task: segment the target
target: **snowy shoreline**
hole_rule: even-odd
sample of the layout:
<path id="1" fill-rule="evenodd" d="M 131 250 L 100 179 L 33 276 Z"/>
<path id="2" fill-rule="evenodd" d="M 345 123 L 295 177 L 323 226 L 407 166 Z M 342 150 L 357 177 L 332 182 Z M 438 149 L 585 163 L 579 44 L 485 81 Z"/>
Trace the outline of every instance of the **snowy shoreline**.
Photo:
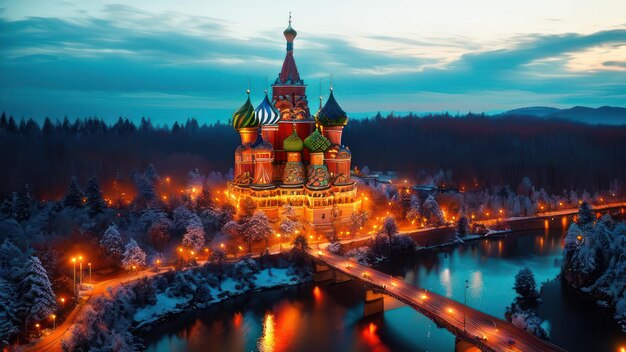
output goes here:
<path id="1" fill-rule="evenodd" d="M 231 277 L 225 278 L 219 287 L 208 287 L 213 299 L 205 302 L 197 302 L 191 295 L 183 297 L 171 297 L 165 292 L 157 294 L 157 300 L 156 304 L 145 307 L 137 311 L 133 318 L 133 324 L 131 327 L 131 332 L 136 335 L 146 333 L 150 331 L 173 317 L 193 311 L 207 308 L 211 306 L 245 294 L 251 294 L 286 287 L 294 286 L 306 283 L 311 282 L 313 278 L 294 275 L 289 273 L 290 268 L 268 268 L 260 270 L 254 281 L 256 287 L 237 288 L 237 282 Z"/>

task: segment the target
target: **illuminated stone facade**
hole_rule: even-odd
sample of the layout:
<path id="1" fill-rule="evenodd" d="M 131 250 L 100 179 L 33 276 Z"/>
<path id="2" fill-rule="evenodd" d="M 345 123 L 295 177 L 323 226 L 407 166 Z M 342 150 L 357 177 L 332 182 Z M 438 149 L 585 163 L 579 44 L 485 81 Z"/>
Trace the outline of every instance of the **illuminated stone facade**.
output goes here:
<path id="1" fill-rule="evenodd" d="M 272 220 L 277 218 L 283 205 L 290 204 L 296 213 L 314 233 L 330 233 L 336 228 L 350 223 L 352 214 L 362 207 L 357 197 L 357 187 L 350 174 L 351 164 L 351 152 L 341 141 L 343 129 L 349 119 L 335 99 L 331 88 L 329 97 L 323 107 L 320 96 L 320 108 L 314 116 L 310 114 L 306 94 L 306 87 L 298 72 L 293 55 L 293 42 L 297 34 L 289 22 L 288 28 L 283 32 L 287 42 L 287 52 L 280 74 L 272 86 L 271 102 L 267 94 L 255 110 L 250 101 L 250 90 L 245 104 L 233 114 L 232 125 L 241 135 L 241 144 L 235 152 L 234 179 L 228 183 L 228 192 L 233 202 L 237 204 L 245 197 L 250 197 Z"/>

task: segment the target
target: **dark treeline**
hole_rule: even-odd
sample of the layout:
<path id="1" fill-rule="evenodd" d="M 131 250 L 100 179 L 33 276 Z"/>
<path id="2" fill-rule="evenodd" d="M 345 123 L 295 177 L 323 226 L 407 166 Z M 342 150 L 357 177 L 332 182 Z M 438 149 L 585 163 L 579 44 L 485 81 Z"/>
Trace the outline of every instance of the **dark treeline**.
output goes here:
<path id="1" fill-rule="evenodd" d="M 552 193 L 560 193 L 563 189 L 595 191 L 606 190 L 614 179 L 625 180 L 626 173 L 626 126 L 598 126 L 559 120 L 545 120 L 522 116 L 512 116 L 497 118 L 471 114 L 462 116 L 439 115 L 429 116 L 383 117 L 379 115 L 369 119 L 352 119 L 345 129 L 343 141 L 353 150 L 353 165 L 366 166 L 371 170 L 394 170 L 409 177 L 425 170 L 430 172 L 441 169 L 453 171 L 457 183 L 471 185 L 518 184 L 524 176 L 530 177 L 534 184 Z M 144 118 L 138 126 L 122 117 L 112 126 L 97 118 L 56 121 L 46 119 L 41 126 L 32 119 L 17 121 L 3 114 L 0 118 L 0 180 L 0 196 L 4 197 L 28 183 L 35 195 L 45 198 L 61 196 L 73 174 L 83 182 L 96 175 L 105 188 L 118 175 L 127 179 L 134 170 L 142 169 L 153 163 L 160 173 L 182 177 L 195 167 L 204 173 L 215 171 L 227 172 L 232 166 L 234 150 L 239 143 L 239 135 L 227 124 L 199 125 L 195 118 L 168 127 L 154 126 Z"/>

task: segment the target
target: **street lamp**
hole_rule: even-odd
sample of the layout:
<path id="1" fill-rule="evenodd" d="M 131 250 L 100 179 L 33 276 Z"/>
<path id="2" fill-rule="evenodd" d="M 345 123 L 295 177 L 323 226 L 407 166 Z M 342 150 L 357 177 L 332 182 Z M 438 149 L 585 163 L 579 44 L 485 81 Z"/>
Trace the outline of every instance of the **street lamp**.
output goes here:
<path id="1" fill-rule="evenodd" d="M 54 314 L 52 314 L 51 317 L 53 321 L 53 330 L 57 329 L 56 328 L 56 315 Z"/>
<path id="2" fill-rule="evenodd" d="M 92 266 L 91 262 L 88 263 L 89 271 L 89 281 L 92 282 Z"/>
<path id="3" fill-rule="evenodd" d="M 465 281 L 464 300 L 464 305 L 467 305 L 466 300 L 467 302 L 467 290 L 469 287 L 469 283 L 467 279 Z M 463 327 L 465 333 L 466 331 L 466 319 L 465 308 L 463 311 Z"/>
<path id="4" fill-rule="evenodd" d="M 40 324 L 38 323 L 36 323 L 35 326 L 37 329 L 37 334 L 40 335 Z"/>
<path id="5" fill-rule="evenodd" d="M 62 304 L 62 307 L 64 310 L 65 306 L 65 298 L 61 297 L 63 298 L 60 298 L 60 300 Z"/>
<path id="6" fill-rule="evenodd" d="M 80 265 L 79 280 L 80 285 L 82 285 L 83 270 L 82 267 L 83 261 L 83 257 L 81 256 L 78 257 L 80 263 L 78 264 Z"/>
<path id="7" fill-rule="evenodd" d="M 74 297 L 76 297 L 76 258 L 74 257 L 71 258 L 73 265 L 73 285 Z"/>

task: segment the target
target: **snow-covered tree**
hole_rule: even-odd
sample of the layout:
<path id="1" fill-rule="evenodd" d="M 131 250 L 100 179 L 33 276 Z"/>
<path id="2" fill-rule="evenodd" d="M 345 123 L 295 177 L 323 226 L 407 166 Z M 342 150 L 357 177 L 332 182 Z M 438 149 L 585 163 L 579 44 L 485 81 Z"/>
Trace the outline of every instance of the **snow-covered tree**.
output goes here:
<path id="1" fill-rule="evenodd" d="M 244 241 L 248 243 L 249 252 L 251 252 L 251 243 L 255 241 L 264 240 L 266 241 L 266 246 L 268 241 L 271 234 L 271 228 L 267 217 L 264 212 L 260 211 L 256 211 L 243 225 L 242 234 Z"/>
<path id="2" fill-rule="evenodd" d="M 524 267 L 516 274 L 514 288 L 521 297 L 526 299 L 530 299 L 538 297 L 538 292 L 537 290 L 535 278 L 533 273 L 528 267 Z"/>
<path id="3" fill-rule="evenodd" d="M 217 265 L 217 269 L 216 273 L 218 280 L 219 285 L 221 285 L 225 272 L 224 267 L 224 263 L 226 259 L 226 253 L 222 250 L 218 248 L 218 249 L 213 250 L 210 257 L 211 261 Z"/>
<path id="4" fill-rule="evenodd" d="M 384 220 L 382 226 L 380 230 L 380 234 L 381 234 L 388 237 L 388 242 L 391 246 L 393 236 L 397 234 L 398 232 L 398 227 L 396 223 L 394 218 L 390 216 L 387 216 Z"/>
<path id="5" fill-rule="evenodd" d="M 15 269 L 19 267 L 19 262 L 20 264 L 23 260 L 24 253 L 10 241 L 7 239 L 0 246 L 0 278 L 4 278 L 12 282 L 15 275 Z"/>
<path id="6" fill-rule="evenodd" d="M 203 226 L 199 218 L 196 217 L 194 220 L 190 221 L 186 228 L 186 233 L 184 234 L 182 242 L 183 246 L 190 248 L 196 251 L 200 251 L 204 247 L 205 243 L 205 235 Z"/>
<path id="7" fill-rule="evenodd" d="M 83 204 L 83 194 L 81 190 L 76 177 L 72 177 L 66 194 L 63 200 L 63 204 L 65 207 L 76 208 L 82 208 Z"/>
<path id="8" fill-rule="evenodd" d="M 457 222 L 457 234 L 460 236 L 465 236 L 470 233 L 470 228 L 468 220 L 466 216 L 462 214 Z"/>
<path id="9" fill-rule="evenodd" d="M 146 264 L 146 253 L 142 250 L 134 239 L 130 239 L 130 241 L 126 244 L 125 249 L 123 256 L 122 263 L 123 267 L 127 270 L 131 270 L 138 268 L 144 267 Z"/>
<path id="10" fill-rule="evenodd" d="M 47 273 L 38 257 L 33 256 L 27 259 L 22 266 L 17 278 L 16 291 L 17 302 L 16 313 L 18 317 L 26 326 L 33 322 L 45 319 L 55 312 L 56 306 L 56 299 Z"/>
<path id="11" fill-rule="evenodd" d="M 578 217 L 578 223 L 580 227 L 590 224 L 594 222 L 595 218 L 593 211 L 593 210 L 590 205 L 587 201 L 583 201 L 580 206 L 579 208 Z"/>
<path id="12" fill-rule="evenodd" d="M 363 210 L 359 210 L 357 211 L 352 213 L 351 217 L 352 227 L 354 232 L 361 229 L 366 223 L 370 214 L 367 211 Z"/>
<path id="13" fill-rule="evenodd" d="M 88 182 L 87 186 L 85 189 L 84 193 L 86 200 L 86 205 L 88 209 L 90 216 L 94 216 L 103 213 L 107 209 L 107 205 L 102 196 L 101 190 L 96 178 L 92 177 Z"/>
<path id="14" fill-rule="evenodd" d="M 422 209 L 423 215 L 427 220 L 428 224 L 437 226 L 444 225 L 445 221 L 443 214 L 437 202 L 433 196 L 429 195 L 422 205 Z"/>
<path id="15" fill-rule="evenodd" d="M 302 231 L 303 229 L 301 225 L 298 221 L 293 207 L 287 204 L 287 205 L 283 206 L 281 217 L 281 221 L 279 227 L 281 234 L 282 234 L 288 237 L 292 236 L 298 231 Z"/>
<path id="16" fill-rule="evenodd" d="M 112 223 L 107 229 L 100 240 L 99 244 L 102 249 L 104 249 L 107 254 L 116 258 L 120 258 L 122 256 L 124 249 L 123 244 L 122 237 L 116 225 Z"/>
<path id="17" fill-rule="evenodd" d="M 415 221 L 419 219 L 420 218 L 421 210 L 421 202 L 418 196 L 419 195 L 411 195 L 408 212 L 407 213 L 407 220 L 411 221 Z"/>
<path id="18" fill-rule="evenodd" d="M 292 254 L 296 254 L 295 255 L 300 258 L 303 258 L 306 253 L 310 248 L 306 236 L 299 234 L 294 239 L 292 243 L 293 245 L 292 250 Z"/>
<path id="19" fill-rule="evenodd" d="M 543 322 L 534 312 L 526 310 L 521 310 L 516 312 L 511 315 L 511 322 L 518 327 L 542 339 L 547 340 L 549 339 L 549 333 L 541 326 Z"/>
<path id="20" fill-rule="evenodd" d="M 242 223 L 243 222 L 247 221 L 255 212 L 257 208 L 257 204 L 253 201 L 251 197 L 245 197 L 241 200 L 240 207 L 239 219 Z"/>
<path id="21" fill-rule="evenodd" d="M 22 193 L 18 197 L 17 203 L 15 209 L 15 217 L 17 221 L 24 221 L 30 219 L 32 212 L 34 203 L 31 197 L 29 184 L 24 186 Z"/>
<path id="22" fill-rule="evenodd" d="M 148 237 L 150 242 L 155 249 L 161 250 L 165 248 L 168 243 L 170 239 L 170 230 L 173 224 L 167 217 L 160 217 L 153 222 L 150 226 L 148 230 Z"/>
<path id="23" fill-rule="evenodd" d="M 12 286 L 4 278 L 0 277 L 0 347 L 4 347 L 9 345 L 13 337 L 19 333 L 18 323 L 15 314 L 14 291 Z"/>

